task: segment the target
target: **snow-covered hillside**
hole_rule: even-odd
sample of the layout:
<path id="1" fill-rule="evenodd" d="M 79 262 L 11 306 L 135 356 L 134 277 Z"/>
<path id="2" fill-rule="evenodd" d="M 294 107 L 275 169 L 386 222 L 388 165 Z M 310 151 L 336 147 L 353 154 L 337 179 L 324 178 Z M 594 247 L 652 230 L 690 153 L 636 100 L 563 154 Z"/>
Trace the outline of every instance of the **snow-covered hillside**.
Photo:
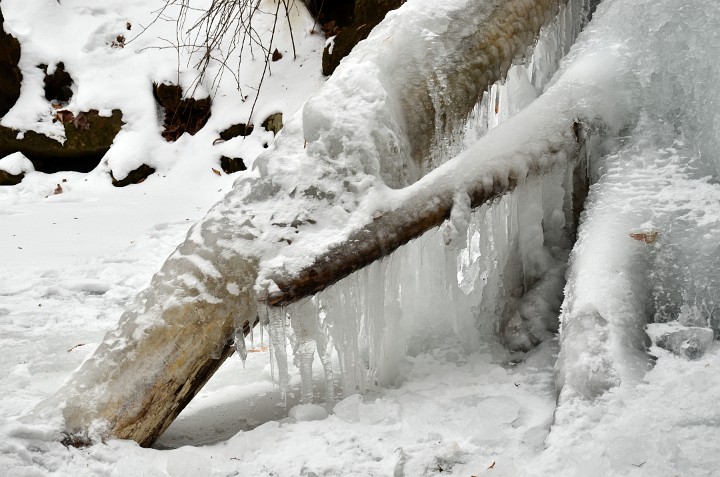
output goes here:
<path id="1" fill-rule="evenodd" d="M 425 475 L 498 476 L 716 475 L 720 461 L 714 448 L 720 417 L 713 404 L 720 395 L 720 350 L 709 339 L 671 341 L 667 331 L 718 335 L 716 304 L 720 189 L 718 185 L 720 72 L 711 58 L 720 46 L 720 5 L 699 0 L 605 0 L 551 82 L 558 58 L 575 36 L 573 22 L 591 2 L 576 1 L 542 32 L 534 54 L 511 70 L 504 85 L 495 85 L 464 122 L 435 144 L 429 163 L 446 166 L 411 188 L 389 191 L 359 173 L 357 197 L 342 191 L 345 208 L 317 217 L 316 236 L 332 242 L 345 224 L 385 200 L 397 204 L 416 191 L 453 179 L 460 183 L 479 171 L 503 172 L 503 159 L 518 170 L 532 168 L 523 156 L 564 141 L 556 126 L 578 118 L 590 124 L 588 150 L 592 184 L 572 254 L 570 238 L 572 168 L 558 167 L 471 213 L 460 193 L 451 221 L 309 300 L 288 308 L 292 326 L 258 328 L 242 342 L 248 358 L 231 357 L 150 450 L 117 438 L 80 448 L 62 446 L 58 438 L 57 413 L 31 413 L 87 359 L 194 224 L 233 189 L 234 179 L 276 176 L 280 185 L 336 176 L 338 171 L 370 171 L 395 187 L 417 178 L 401 167 L 375 167 L 369 146 L 336 142 L 359 154 L 303 174 L 293 161 L 271 156 L 251 165 L 274 135 L 257 127 L 250 136 L 217 142 L 218 133 L 234 123 L 259 121 L 278 110 L 291 118 L 286 143 L 303 135 L 298 107 L 325 82 L 319 73 L 324 37 L 311 33 L 315 22 L 299 4 L 290 10 L 297 56 L 294 60 L 285 22 L 274 39 L 284 58 L 272 63 L 252 116 L 253 90 L 264 68 L 264 57 L 243 56 L 241 91 L 230 75 L 213 88 L 214 70 L 194 94 L 213 97 L 212 117 L 199 132 L 167 143 L 150 85 L 169 80 L 189 88 L 197 77 L 183 55 L 179 68 L 175 49 L 157 48 L 176 35 L 172 8 L 152 23 L 165 1 L 91 0 L 2 0 L 5 28 L 22 42 L 23 95 L 1 125 L 63 135 L 42 92 L 43 73 L 35 66 L 63 61 L 75 80 L 69 111 L 123 109 L 125 125 L 103 162 L 92 172 L 35 173 L 19 155 L 0 160 L 0 169 L 28 171 L 20 185 L 0 188 L 0 475 L 107 475 L 416 476 Z M 334 120 L 304 125 L 318 140 L 310 152 L 333 147 L 331 126 L 355 138 L 362 111 L 326 118 L 327 93 L 311 102 L 304 120 Z M 374 112 L 390 126 L 403 123 L 377 105 L 374 86 L 362 82 L 361 60 L 350 60 L 332 87 L 348 80 Z M 402 41 L 403 30 L 379 30 L 361 49 L 368 56 L 392 35 L 417 58 L 444 53 L 427 24 L 424 38 L 437 49 L 432 55 Z M 113 188 L 109 173 L 123 175 L 145 163 L 157 170 L 141 184 Z M 249 170 L 229 175 L 219 171 L 220 155 L 242 156 Z M 143 26 L 150 28 L 123 48 L 111 47 L 120 30 L 131 36 Z M 410 0 L 409 10 L 432 12 L 430 0 Z M 405 91 L 402 78 L 385 78 L 384 89 Z M 255 29 L 267 35 L 273 19 L 260 16 Z M 215 212 L 244 204 L 230 196 Z M 404 155 L 379 139 L 371 147 Z M 460 0 L 443 6 L 449 12 L 471 4 Z M 548 164 L 566 157 L 561 153 L 542 156 Z M 561 314 L 558 310 L 564 274 L 567 278 Z M 317 354 L 322 364 L 311 370 L 307 361 Z M 497 329 L 500 323 L 526 331 L 518 333 Z M 298 252 L 280 259 L 302 263 Z M 527 291 L 520 299 L 510 286 Z"/>

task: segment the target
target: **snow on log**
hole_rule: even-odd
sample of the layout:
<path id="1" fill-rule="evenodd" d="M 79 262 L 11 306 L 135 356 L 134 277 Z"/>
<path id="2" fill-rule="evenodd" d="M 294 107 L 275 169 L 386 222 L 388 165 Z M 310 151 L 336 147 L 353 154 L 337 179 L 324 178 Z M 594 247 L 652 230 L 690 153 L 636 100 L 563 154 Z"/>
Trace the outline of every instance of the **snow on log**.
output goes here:
<path id="1" fill-rule="evenodd" d="M 253 172 L 235 183 L 233 190 L 198 223 L 121 318 L 118 328 L 108 333 L 94 354 L 79 368 L 60 391 L 37 408 L 35 415 L 53 417 L 60 408 L 68 442 L 84 443 L 111 437 L 131 439 L 147 447 L 161 434 L 233 350 L 234 329 L 248 330 L 257 320 L 257 292 L 277 303 L 287 302 L 327 286 L 359 267 L 384 255 L 446 218 L 457 195 L 467 194 L 475 206 L 508 190 L 528 176 L 548 170 L 556 162 L 569 160 L 577 149 L 573 125 L 575 116 L 559 113 L 573 108 L 555 98 L 491 135 L 458 160 L 405 189 L 391 189 L 408 185 L 428 169 L 435 135 L 444 133 L 468 114 L 487 86 L 502 77 L 515 59 L 533 43 L 542 24 L 554 18 L 563 0 L 463 0 L 439 4 L 433 0 L 415 0 L 394 11 L 342 64 L 322 89 L 284 129 L 269 152 L 257 159 Z M 289 277 L 301 277 L 327 256 L 330 260 L 322 270 L 322 279 L 297 287 Z M 360 258 L 344 266 L 344 250 Z M 278 284 L 290 291 L 286 298 L 274 293 Z M 578 15 L 584 2 L 576 0 L 574 12 Z"/>
<path id="2" fill-rule="evenodd" d="M 505 137 L 491 133 L 485 140 L 445 166 L 441 166 L 419 181 L 403 190 L 396 206 L 390 210 L 376 209 L 371 222 L 348 232 L 347 237 L 324 252 L 312 257 L 312 262 L 297 271 L 288 271 L 281 266 L 277 269 L 267 268 L 262 276 L 270 286 L 259 294 L 258 299 L 270 306 L 286 305 L 318 292 L 355 271 L 391 253 L 396 249 L 449 219 L 457 197 L 468 197 L 472 209 L 510 192 L 529 177 L 547 174 L 558 164 L 577 163 L 579 145 L 578 129 L 581 125 L 568 119 L 552 125 L 549 136 L 524 137 L 521 148 L 533 144 L 533 150 L 511 150 L 488 157 L 485 148 L 502 150 Z"/>

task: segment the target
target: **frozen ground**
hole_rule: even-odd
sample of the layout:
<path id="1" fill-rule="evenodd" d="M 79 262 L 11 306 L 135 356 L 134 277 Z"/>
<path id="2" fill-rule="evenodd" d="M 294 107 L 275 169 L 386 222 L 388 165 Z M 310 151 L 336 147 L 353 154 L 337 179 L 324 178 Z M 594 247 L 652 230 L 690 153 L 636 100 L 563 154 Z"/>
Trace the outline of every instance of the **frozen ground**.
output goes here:
<path id="1" fill-rule="evenodd" d="M 0 476 L 170 475 L 346 476 L 495 475 L 502 476 L 717 475 L 720 383 L 720 350 L 714 344 L 701 359 L 689 360 L 652 345 L 644 357 L 655 366 L 631 379 L 610 380 L 609 390 L 590 399 L 576 399 L 568 392 L 557 409 L 554 367 L 560 349 L 552 337 L 524 356 L 505 352 L 490 333 L 466 333 L 462 327 L 432 333 L 397 362 L 399 379 L 390 385 L 326 404 L 320 368 L 312 379 L 315 405 L 295 407 L 300 398 L 300 376 L 293 366 L 286 403 L 273 379 L 266 337 L 255 336 L 245 365 L 233 355 L 151 450 L 118 439 L 80 449 L 65 447 L 51 439 L 53 427 L 17 419 L 58 388 L 94 348 L 195 222 L 230 189 L 233 178 L 210 172 L 219 154 L 210 150 L 215 133 L 243 114 L 218 113 L 206 132 L 170 145 L 145 135 L 150 106 L 138 103 L 135 122 L 121 141 L 127 153 L 142 145 L 152 152 L 160 172 L 139 185 L 116 190 L 102 167 L 92 173 L 28 174 L 21 185 L 0 190 Z M 600 7 L 599 19 L 575 56 L 585 58 L 586 77 L 601 69 L 605 77 L 620 73 L 611 94 L 641 100 L 642 118 L 624 133 L 635 135 L 605 146 L 612 153 L 598 165 L 583 228 L 571 271 L 564 320 L 570 319 L 571 299 L 583 306 L 604 301 L 601 313 L 623 301 L 622 277 L 649 283 L 641 311 L 660 321 L 712 319 L 714 306 L 717 209 L 720 199 L 714 164 L 717 149 L 715 100 L 719 90 L 708 86 L 716 76 L 716 63 L 706 61 L 718 42 L 719 6 L 691 0 L 610 0 Z M 616 360 L 625 338 L 644 337 L 643 321 L 612 320 L 610 346 L 601 342 L 605 330 L 588 327 L 581 336 Z M 78 17 L 125 19 L 117 1 L 104 10 L 83 9 L 81 0 L 65 0 Z M 34 3 L 4 0 L 17 15 L 5 15 L 17 34 L 31 38 L 32 27 L 21 22 Z M 655 243 L 634 242 L 628 233 L 660 232 Z M 247 138 L 248 159 L 260 151 L 265 137 Z M 135 158 L 117 153 L 116 166 L 131 169 Z M 290 114 L 303 97 L 301 93 L 279 108 Z M 569 360 L 561 368 L 582 370 L 586 362 Z M 321 80 L 310 74 L 302 83 L 311 91 Z M 51 43 L 33 50 L 52 57 Z M 590 371 L 607 372 L 602 360 Z M 670 62 L 662 60 L 668 51 L 677 53 Z M 77 64 L 93 59 L 79 54 Z M 454 311 L 443 303 L 441 315 Z M 51 194 L 62 183 L 63 194 Z M 635 18 L 645 19 L 640 31 Z M 221 148 L 241 147 L 237 141 Z M 137 10 L 143 2 L 129 2 Z"/>

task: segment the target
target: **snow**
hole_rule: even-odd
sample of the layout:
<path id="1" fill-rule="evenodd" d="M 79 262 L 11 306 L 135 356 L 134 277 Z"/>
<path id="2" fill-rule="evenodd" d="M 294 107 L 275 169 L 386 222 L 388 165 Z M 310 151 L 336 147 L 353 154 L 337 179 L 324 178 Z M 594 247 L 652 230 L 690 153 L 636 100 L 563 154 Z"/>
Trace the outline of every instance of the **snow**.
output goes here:
<path id="1" fill-rule="evenodd" d="M 88 94 L 76 91 L 69 109 L 128 103 L 127 126 L 111 150 L 109 168 L 127 172 L 144 161 L 160 169 L 143 184 L 118 190 L 110 186 L 105 165 L 88 174 L 27 172 L 20 186 L 0 189 L 0 242 L 3 248 L 0 300 L 0 474 L 15 475 L 713 475 L 717 468 L 718 413 L 715 409 L 720 353 L 709 337 L 719 329 L 715 312 L 718 217 L 716 88 L 707 86 L 719 73 L 708 57 L 720 43 L 719 6 L 686 0 L 605 1 L 553 81 L 548 79 L 573 34 L 544 33 L 531 62 L 512 68 L 505 86 L 493 85 L 483 102 L 431 152 L 430 165 L 444 165 L 405 189 L 387 190 L 413 180 L 424 170 L 407 170 L 392 161 L 409 152 L 397 114 L 402 109 L 379 93 L 386 84 L 345 80 L 374 50 L 372 41 L 384 41 L 397 13 L 343 66 L 326 91 L 349 83 L 353 94 L 339 93 L 349 108 L 377 114 L 379 137 L 367 137 L 359 117 L 348 117 L 346 135 L 334 136 L 337 117 L 323 115 L 322 95 L 296 115 L 255 169 L 231 178 L 208 171 L 221 151 L 241 149 L 250 161 L 261 151 L 267 132 L 212 147 L 217 132 L 250 112 L 231 87 L 217 93 L 211 123 L 199 133 L 170 145 L 159 139 L 156 114 L 149 94 L 130 100 L 128 85 L 104 96 L 105 68 L 133 67 L 133 82 L 173 75 L 174 56 L 152 50 L 97 53 L 109 31 L 137 14 L 149 18 L 146 2 L 110 2 L 98 9 L 78 0 L 42 5 L 5 0 L 6 26 L 29 47 L 23 70 L 62 59 Z M 242 202 L 258 223 L 300 223 L 304 234 L 278 261 L 294 266 L 359 222 L 446 182 L 459 184 L 450 222 L 314 297 L 286 308 L 260 309 L 261 324 L 250 337 L 235 336 L 236 356 L 227 362 L 151 450 L 115 438 L 83 448 L 63 447 L 57 440 L 57 408 L 42 421 L 28 413 L 56 390 L 82 362 L 89 371 L 95 346 L 125 346 L 121 334 L 103 336 L 124 310 L 133 335 L 153 326 L 155 300 L 182 301 L 176 290 L 191 290 L 209 302 L 224 299 L 235 305 L 250 291 L 242 281 L 221 281 L 244 245 L 255 239 L 295 238 L 284 226 L 267 232 L 231 209 Z M 560 130 L 579 116 L 590 124 L 589 156 L 593 183 L 569 266 L 558 339 L 552 338 L 562 297 L 572 209 L 566 148 L 572 132 Z M 523 181 L 515 191 L 470 212 L 466 187 L 480 177 L 524 175 L 536 165 L 531 158 L 549 149 L 540 162 L 550 173 Z M 39 101 L 41 76 L 28 73 L 21 103 L 2 123 L 50 132 L 53 124 L 35 121 L 47 105 Z M 311 37 L 298 44 L 306 75 L 280 109 L 289 115 L 320 82 L 310 52 L 323 42 Z M 268 98 L 300 70 L 274 68 Z M 154 280 L 153 291 L 136 296 L 187 233 L 187 240 Z M 291 142 L 312 138 L 302 156 L 280 157 Z M 330 196 L 336 204 L 318 224 L 306 221 Z M 417 15 L 429 40 L 444 24 Z M 351 185 L 333 183 L 344 166 L 356 172 Z M 375 162 L 376 152 L 399 146 L 387 166 Z M 275 98 L 258 102 L 257 116 L 279 109 Z M 336 158 L 313 168 L 305 156 L 321 153 Z M 268 203 L 298 196 L 292 207 L 267 210 Z M 685 357 L 695 336 L 706 354 Z M 566 10 L 555 24 L 559 31 L 573 26 Z M 211 247 L 222 248 L 227 263 L 216 265 Z M 0 160 L 3 169 L 24 162 L 17 156 Z M 417 0 L 404 8 L 423 10 L 433 3 Z M 132 312 L 142 308 L 153 312 L 133 323 Z M 91 372 L 70 385 L 98 382 Z M 668 333 L 681 333 L 668 347 L 660 346 Z M 71 36 L 61 25 L 93 34 Z M 441 18 L 451 6 L 432 4 Z M 200 225 L 187 229 L 220 200 Z M 252 251 L 270 257 L 275 247 Z M 45 29 L 53 40 L 31 32 Z M 102 421 L 90 431 L 102 434 Z"/>
<path id="2" fill-rule="evenodd" d="M 21 152 L 17 152 L 0 159 L 0 170 L 8 173 L 12 175 L 19 175 L 28 172 L 34 171 L 34 166 Z"/>
<path id="3" fill-rule="evenodd" d="M 328 412 L 321 406 L 314 404 L 301 404 L 291 408 L 288 415 L 297 421 L 307 421 L 322 420 L 328 417 Z"/>

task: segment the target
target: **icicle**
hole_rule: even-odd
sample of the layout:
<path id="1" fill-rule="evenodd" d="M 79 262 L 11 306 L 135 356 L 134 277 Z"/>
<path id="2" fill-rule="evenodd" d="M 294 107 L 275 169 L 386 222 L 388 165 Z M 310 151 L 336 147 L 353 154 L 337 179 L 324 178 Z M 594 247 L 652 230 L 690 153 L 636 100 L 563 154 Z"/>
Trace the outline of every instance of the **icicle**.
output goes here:
<path id="1" fill-rule="evenodd" d="M 249 325 L 248 321 L 241 322 L 237 317 L 234 322 L 235 331 L 234 332 L 234 339 L 233 343 L 237 354 L 243 362 L 243 368 L 247 357 L 248 353 L 245 341 L 245 328 L 249 326 L 251 333 L 253 326 Z"/>
<path id="2" fill-rule="evenodd" d="M 249 336 L 250 334 L 250 342 L 251 348 L 254 348 L 255 346 L 254 335 L 255 337 L 255 326 L 251 326 Z M 257 326 L 261 326 L 258 322 Z"/>
<path id="3" fill-rule="evenodd" d="M 453 205 L 450 217 L 443 234 L 445 244 L 450 246 L 455 249 L 460 249 L 466 247 L 467 231 L 470 219 L 471 210 L 470 203 L 470 196 L 465 192 L 458 191 L 454 196 L 453 201 Z"/>
<path id="4" fill-rule="evenodd" d="M 487 235 L 487 231 L 481 229 L 485 225 L 485 218 L 488 208 L 485 204 L 473 213 L 468 233 L 466 248 L 460 251 L 457 258 L 457 282 L 460 289 L 467 295 L 473 292 L 480 276 L 482 264 L 481 257 L 483 257 L 481 249 L 481 242 L 483 235 Z"/>
<path id="5" fill-rule="evenodd" d="M 237 354 L 243 362 L 243 368 L 247 358 L 248 352 L 246 347 L 244 331 L 241 326 L 235 329 L 234 340 L 234 346 Z"/>
<path id="6" fill-rule="evenodd" d="M 268 324 L 268 311 L 267 307 L 259 307 L 258 314 L 258 325 L 260 329 L 260 346 L 263 346 L 265 342 L 265 331 Z"/>
<path id="7" fill-rule="evenodd" d="M 294 304 L 289 310 L 290 318 L 290 322 L 294 332 L 295 342 L 293 347 L 294 365 L 300 370 L 301 380 L 301 402 L 310 404 L 313 400 L 313 380 L 312 365 L 317 346 L 316 342 L 316 338 L 319 332 L 318 319 L 318 311 L 310 299 L 303 302 Z"/>
<path id="8" fill-rule="evenodd" d="M 313 400 L 313 385 L 312 364 L 317 345 L 313 339 L 299 345 L 294 354 L 294 363 L 300 371 L 301 377 L 301 401 L 304 403 L 311 403 Z"/>
<path id="9" fill-rule="evenodd" d="M 270 340 L 271 350 L 271 364 L 274 357 L 278 375 L 278 382 L 280 387 L 282 398 L 285 399 L 289 381 L 287 357 L 286 317 L 285 310 L 280 307 L 267 307 L 268 319 L 268 332 Z"/>
<path id="10" fill-rule="evenodd" d="M 318 322 L 318 327 L 316 337 L 316 349 L 324 371 L 325 397 L 327 404 L 335 403 L 335 386 L 332 362 L 332 356 L 333 344 L 330 329 L 331 325 L 326 311 L 322 308 L 320 299 L 317 295 L 314 299 L 318 310 L 317 318 Z"/>

